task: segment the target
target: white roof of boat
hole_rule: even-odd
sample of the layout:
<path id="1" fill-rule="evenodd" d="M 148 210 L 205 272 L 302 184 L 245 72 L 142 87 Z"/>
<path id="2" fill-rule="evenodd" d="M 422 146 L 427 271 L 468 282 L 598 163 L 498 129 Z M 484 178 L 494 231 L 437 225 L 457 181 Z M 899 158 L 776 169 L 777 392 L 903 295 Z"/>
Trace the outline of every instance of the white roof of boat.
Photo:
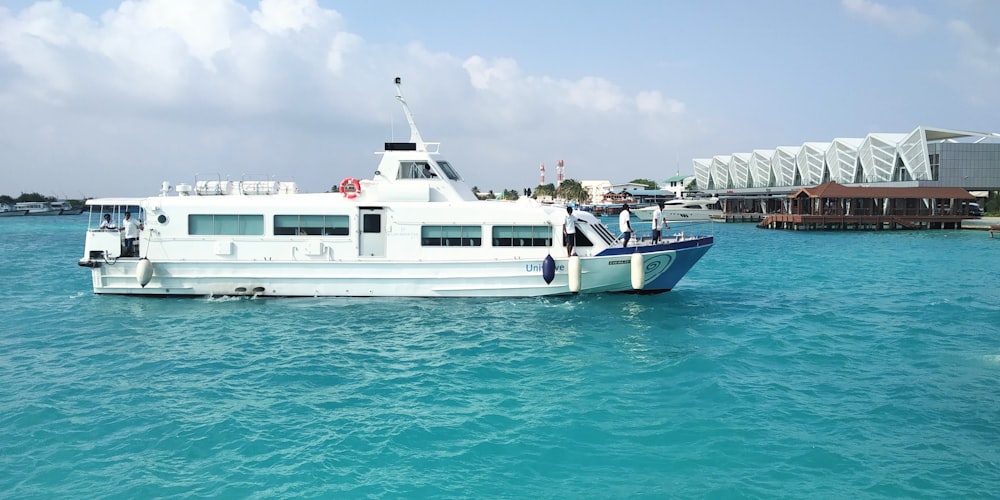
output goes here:
<path id="1" fill-rule="evenodd" d="M 131 206 L 139 205 L 141 201 L 145 199 L 144 197 L 130 197 L 128 198 L 94 198 L 86 200 L 85 205 L 90 206 L 103 206 L 126 205 L 133 205 Z"/>

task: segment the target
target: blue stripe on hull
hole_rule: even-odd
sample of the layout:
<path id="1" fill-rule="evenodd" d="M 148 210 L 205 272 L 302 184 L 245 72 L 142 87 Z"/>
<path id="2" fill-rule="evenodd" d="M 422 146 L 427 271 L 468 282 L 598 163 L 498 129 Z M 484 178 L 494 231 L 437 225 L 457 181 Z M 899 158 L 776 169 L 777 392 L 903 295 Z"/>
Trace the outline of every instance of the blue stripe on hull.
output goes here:
<path id="1" fill-rule="evenodd" d="M 636 292 L 658 292 L 671 290 L 709 249 L 711 245 L 702 245 L 688 248 L 677 251 L 676 258 L 672 265 L 662 274 L 653 281 L 645 284 L 644 288 Z"/>
<path id="2" fill-rule="evenodd" d="M 707 236 L 696 239 L 680 242 L 674 242 L 645 246 L 607 249 L 599 255 L 631 255 L 637 251 L 641 253 L 659 252 L 667 250 L 672 250 L 676 252 L 674 260 L 666 271 L 654 280 L 645 284 L 642 290 L 634 290 L 628 293 L 659 293 L 671 290 L 686 274 L 708 250 L 714 244 L 714 237 Z"/>

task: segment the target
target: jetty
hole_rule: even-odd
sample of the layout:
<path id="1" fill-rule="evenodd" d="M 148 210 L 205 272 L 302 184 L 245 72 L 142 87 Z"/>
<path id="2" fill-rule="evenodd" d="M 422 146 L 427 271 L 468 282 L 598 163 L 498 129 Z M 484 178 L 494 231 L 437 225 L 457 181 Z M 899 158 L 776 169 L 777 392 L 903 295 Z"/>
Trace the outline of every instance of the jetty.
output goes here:
<path id="1" fill-rule="evenodd" d="M 726 213 L 719 215 L 712 215 L 710 219 L 717 222 L 735 223 L 760 222 L 766 217 L 766 215 L 758 212 L 759 213 Z"/>
<path id="2" fill-rule="evenodd" d="M 843 186 L 833 181 L 815 187 L 803 188 L 789 195 L 785 203 L 783 213 L 769 214 L 758 223 L 758 227 L 772 229 L 805 230 L 910 230 L 933 229 L 961 229 L 963 222 L 977 219 L 968 212 L 968 203 L 977 199 L 963 188 L 951 187 L 893 187 Z"/>

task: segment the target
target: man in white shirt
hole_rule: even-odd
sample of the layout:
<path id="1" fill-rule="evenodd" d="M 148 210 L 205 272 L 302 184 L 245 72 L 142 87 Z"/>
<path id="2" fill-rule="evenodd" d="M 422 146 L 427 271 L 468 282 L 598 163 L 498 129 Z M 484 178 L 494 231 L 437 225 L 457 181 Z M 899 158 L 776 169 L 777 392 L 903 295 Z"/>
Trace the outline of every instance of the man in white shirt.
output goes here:
<path id="1" fill-rule="evenodd" d="M 143 225 L 141 222 L 131 218 L 130 212 L 126 211 L 122 224 L 122 231 L 124 231 L 125 249 L 124 256 L 131 257 L 135 256 L 135 244 L 139 236 L 139 232 L 143 229 Z"/>
<path id="2" fill-rule="evenodd" d="M 657 244 L 659 241 L 661 236 L 662 220 L 662 211 L 664 204 L 661 200 L 653 211 L 652 222 L 652 243 Z"/>
<path id="3" fill-rule="evenodd" d="M 116 225 L 112 220 L 110 214 L 104 214 L 103 219 L 100 225 L 99 229 L 106 230 L 113 230 L 118 229 Z"/>
<path id="4" fill-rule="evenodd" d="M 563 227 L 563 241 L 566 248 L 568 257 L 572 256 L 575 245 L 576 227 L 575 227 L 577 219 L 573 214 L 573 208 L 569 206 L 566 207 L 567 213 Z"/>
<path id="5" fill-rule="evenodd" d="M 627 246 L 632 234 L 632 227 L 630 221 L 631 215 L 628 204 L 625 203 L 619 215 L 619 225 L 620 229 L 623 233 L 623 247 L 627 247 Z"/>

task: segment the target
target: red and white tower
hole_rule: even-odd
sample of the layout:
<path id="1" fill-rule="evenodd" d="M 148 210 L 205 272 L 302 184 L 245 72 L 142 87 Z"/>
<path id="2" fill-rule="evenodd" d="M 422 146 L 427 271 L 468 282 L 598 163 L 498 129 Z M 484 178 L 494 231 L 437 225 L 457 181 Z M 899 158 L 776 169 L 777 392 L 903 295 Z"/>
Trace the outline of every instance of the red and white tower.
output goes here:
<path id="1" fill-rule="evenodd" d="M 540 163 L 540 185 L 544 185 L 545 181 L 545 167 L 544 163 Z"/>
<path id="2" fill-rule="evenodd" d="M 556 186 L 558 187 L 564 179 L 564 160 L 557 160 L 557 182 Z"/>

